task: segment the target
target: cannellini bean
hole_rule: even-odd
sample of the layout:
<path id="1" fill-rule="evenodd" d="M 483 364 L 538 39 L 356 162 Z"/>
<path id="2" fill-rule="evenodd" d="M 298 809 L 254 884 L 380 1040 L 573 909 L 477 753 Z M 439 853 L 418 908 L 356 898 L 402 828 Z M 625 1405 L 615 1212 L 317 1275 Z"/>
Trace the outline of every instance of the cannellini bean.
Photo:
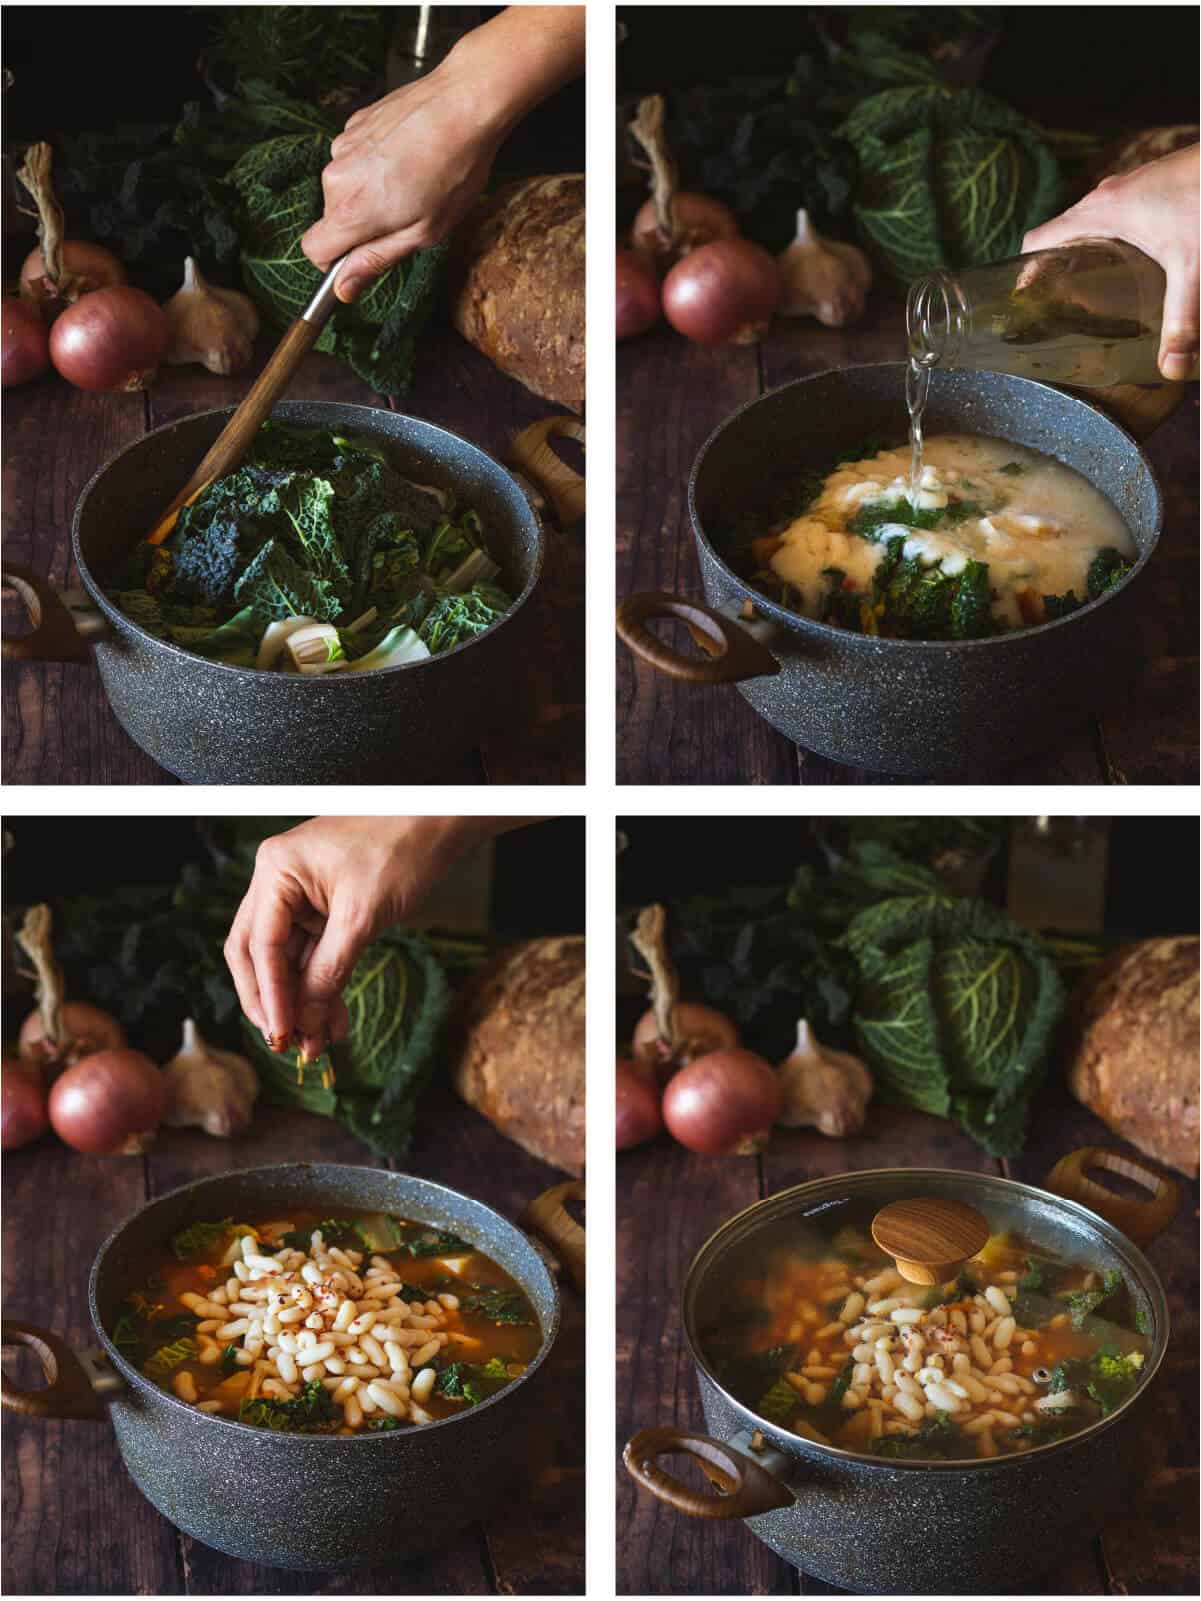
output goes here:
<path id="1" fill-rule="evenodd" d="M 977 1452 L 980 1457 L 992 1457 L 998 1455 L 998 1450 L 990 1429 L 985 1429 L 977 1437 Z"/>
<path id="2" fill-rule="evenodd" d="M 358 1315 L 347 1326 L 347 1332 L 356 1337 L 360 1336 L 371 1329 L 377 1318 L 377 1313 L 373 1311 L 367 1311 Z"/>
<path id="3" fill-rule="evenodd" d="M 345 1421 L 351 1428 L 356 1428 L 363 1423 L 363 1412 L 357 1394 L 350 1394 L 343 1403 L 343 1413 Z"/>
<path id="4" fill-rule="evenodd" d="M 227 1310 L 225 1306 L 216 1304 L 193 1292 L 184 1292 L 179 1297 L 182 1304 L 199 1316 L 207 1320 L 217 1318 L 221 1323 L 227 1320 Z"/>
<path id="5" fill-rule="evenodd" d="M 958 1379 L 944 1378 L 942 1384 L 944 1388 L 958 1397 L 965 1400 L 969 1398 L 969 1392 Z"/>
<path id="6" fill-rule="evenodd" d="M 213 1333 L 220 1326 L 224 1319 L 216 1319 L 215 1318 L 198 1322 L 196 1329 L 197 1334 L 208 1334 Z"/>
<path id="7" fill-rule="evenodd" d="M 323 1361 L 305 1366 L 301 1369 L 301 1376 L 307 1384 L 319 1379 L 323 1379 L 326 1375 Z"/>
<path id="8" fill-rule="evenodd" d="M 988 1388 L 970 1374 L 960 1373 L 957 1377 L 957 1381 L 964 1388 L 971 1399 L 978 1404 L 987 1400 L 989 1393 Z"/>
<path id="9" fill-rule="evenodd" d="M 847 1410 L 857 1410 L 863 1405 L 863 1397 L 854 1387 L 850 1387 L 844 1392 L 841 1403 L 842 1407 Z"/>
<path id="10" fill-rule="evenodd" d="M 889 1314 L 895 1309 L 904 1305 L 903 1301 L 897 1298 L 885 1298 L 869 1304 L 867 1309 L 870 1314 L 877 1316 Z"/>
<path id="11" fill-rule="evenodd" d="M 420 1366 L 436 1354 L 441 1349 L 440 1342 L 433 1340 L 423 1345 L 413 1354 L 411 1361 L 413 1366 Z"/>
<path id="12" fill-rule="evenodd" d="M 864 1283 L 862 1288 L 869 1293 L 878 1293 L 883 1290 L 890 1288 L 903 1282 L 901 1275 L 894 1267 L 880 1273 Z"/>
<path id="13" fill-rule="evenodd" d="M 997 1374 L 1010 1372 L 1012 1368 L 1012 1361 L 1006 1354 L 996 1359 L 993 1363 L 990 1370 L 990 1377 Z"/>
<path id="14" fill-rule="evenodd" d="M 209 1400 L 196 1403 L 197 1409 L 203 1412 L 210 1413 L 217 1413 L 222 1411 L 224 1407 L 224 1403 L 219 1400 Z"/>
<path id="15" fill-rule="evenodd" d="M 873 1360 L 875 1348 L 874 1345 L 865 1342 L 855 1346 L 852 1352 L 853 1360 L 857 1362 L 865 1362 Z"/>
<path id="16" fill-rule="evenodd" d="M 198 1394 L 194 1375 L 188 1369 L 182 1369 L 173 1374 L 172 1385 L 175 1394 L 182 1400 L 194 1405 L 197 1400 Z"/>
<path id="17" fill-rule="evenodd" d="M 978 1334 L 971 1337 L 970 1346 L 972 1357 L 978 1367 L 987 1372 L 993 1360 L 993 1354 L 982 1338 Z"/>
<path id="18" fill-rule="evenodd" d="M 854 1292 L 848 1296 L 841 1309 L 839 1316 L 841 1322 L 848 1325 L 855 1323 L 861 1315 L 866 1303 L 865 1298 L 860 1292 Z"/>
<path id="19" fill-rule="evenodd" d="M 436 1370 L 432 1368 L 423 1368 L 412 1381 L 411 1392 L 412 1399 L 419 1402 L 425 1402 L 432 1392 L 437 1375 Z"/>
<path id="20" fill-rule="evenodd" d="M 1015 1395 L 1020 1393 L 1020 1387 L 1012 1374 L 1001 1374 L 993 1377 L 994 1388 L 1008 1395 Z"/>
<path id="21" fill-rule="evenodd" d="M 220 1362 L 222 1355 L 222 1348 L 214 1343 L 209 1343 L 201 1349 L 198 1358 L 201 1365 L 212 1366 Z"/>
<path id="22" fill-rule="evenodd" d="M 944 1383 L 932 1383 L 926 1386 L 927 1399 L 937 1408 L 953 1413 L 961 1409 L 962 1404 L 960 1399 Z"/>
<path id="23" fill-rule="evenodd" d="M 898 1390 L 894 1400 L 895 1407 L 904 1416 L 915 1422 L 920 1421 L 924 1416 L 924 1407 L 922 1402 L 915 1396 L 904 1390 Z"/>
<path id="24" fill-rule="evenodd" d="M 1021 1354 L 1027 1357 L 1035 1355 L 1038 1349 L 1036 1341 L 1027 1338 L 1020 1346 Z"/>
<path id="25" fill-rule="evenodd" d="M 951 1324 L 959 1334 L 967 1334 L 967 1321 L 965 1313 L 960 1308 L 952 1308 L 950 1315 Z"/>
<path id="26" fill-rule="evenodd" d="M 389 1364 L 383 1348 L 377 1339 L 371 1333 L 360 1337 L 359 1343 L 361 1348 L 371 1359 L 374 1363 L 386 1369 Z"/>
<path id="27" fill-rule="evenodd" d="M 818 1339 L 828 1339 L 843 1333 L 844 1327 L 842 1321 L 834 1321 L 818 1329 L 814 1337 Z"/>
<path id="28" fill-rule="evenodd" d="M 984 1328 L 987 1320 L 984 1313 L 977 1309 L 973 1309 L 968 1316 L 968 1321 L 969 1329 L 974 1333 L 979 1334 Z"/>
<path id="29" fill-rule="evenodd" d="M 280 1377 L 290 1384 L 294 1384 L 297 1380 L 298 1372 L 295 1360 L 290 1352 L 277 1348 L 275 1360 Z"/>
<path id="30" fill-rule="evenodd" d="M 856 1388 L 865 1391 L 870 1387 L 873 1377 L 872 1367 L 864 1363 L 856 1365 L 853 1371 L 852 1382 Z M 807 1375 L 810 1376 L 833 1376 L 833 1370 L 829 1370 L 821 1375 Z"/>
<path id="31" fill-rule="evenodd" d="M 988 1286 L 983 1293 L 991 1308 L 1005 1318 L 1009 1318 L 1011 1314 L 1010 1302 L 1002 1290 L 996 1286 Z"/>
<path id="32" fill-rule="evenodd" d="M 814 1382 L 806 1385 L 804 1392 L 806 1402 L 811 1406 L 821 1405 L 825 1400 L 828 1393 L 828 1387 L 822 1383 Z"/>
<path id="33" fill-rule="evenodd" d="M 224 1324 L 216 1330 L 217 1339 L 231 1340 L 235 1337 L 245 1333 L 249 1327 L 249 1320 L 243 1317 Z"/>
<path id="34" fill-rule="evenodd" d="M 914 1345 L 907 1353 L 903 1361 L 903 1368 L 910 1373 L 914 1373 L 920 1370 L 924 1364 L 924 1354 L 921 1345 Z"/>
<path id="35" fill-rule="evenodd" d="M 892 1381 L 894 1374 L 894 1364 L 890 1355 L 885 1350 L 877 1349 L 875 1356 L 875 1363 L 881 1382 L 886 1385 Z"/>
<path id="36" fill-rule="evenodd" d="M 339 1357 L 336 1356 L 325 1359 L 325 1366 L 328 1373 L 334 1375 L 341 1375 L 345 1373 L 346 1365 L 344 1361 Z"/>
<path id="37" fill-rule="evenodd" d="M 306 1308 L 296 1306 L 279 1311 L 276 1315 L 276 1321 L 282 1325 L 290 1325 L 300 1323 L 306 1315 Z"/>
<path id="38" fill-rule="evenodd" d="M 891 1320 L 898 1325 L 912 1324 L 920 1321 L 923 1316 L 921 1309 L 909 1307 L 899 1307 L 891 1313 Z"/>

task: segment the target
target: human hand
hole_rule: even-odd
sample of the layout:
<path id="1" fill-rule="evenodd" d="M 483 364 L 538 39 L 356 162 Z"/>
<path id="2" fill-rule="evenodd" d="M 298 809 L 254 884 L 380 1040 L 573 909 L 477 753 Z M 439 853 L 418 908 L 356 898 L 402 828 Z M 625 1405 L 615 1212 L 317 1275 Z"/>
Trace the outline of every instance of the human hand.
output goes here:
<path id="1" fill-rule="evenodd" d="M 1158 366 L 1165 380 L 1180 381 L 1196 376 L 1199 339 L 1199 215 L 1198 182 L 1201 146 L 1193 145 L 1119 176 L 1109 177 L 1064 214 L 1025 234 L 1022 253 L 1051 248 L 1084 237 L 1116 238 L 1130 243 L 1161 264 L 1167 278 Z"/>
<path id="2" fill-rule="evenodd" d="M 352 303 L 377 278 L 413 252 L 439 242 L 458 223 L 485 186 L 499 145 L 523 114 L 583 68 L 584 6 L 513 6 L 463 37 L 434 71 L 353 114 L 331 148 L 331 160 L 323 172 L 324 214 L 300 241 L 305 254 L 323 273 L 342 254 L 350 253 L 334 287 L 338 299 Z"/>
<path id="3" fill-rule="evenodd" d="M 384 929 L 408 916 L 467 847 L 522 820 L 460 817 L 345 818 L 316 818 L 263 842 L 258 851 L 252 881 L 237 912 L 224 950 L 244 1014 L 263 1034 L 272 1049 L 283 1050 L 294 1039 L 305 1062 L 315 1060 L 327 1042 L 344 1038 L 348 1019 L 341 993 L 363 948 Z"/>

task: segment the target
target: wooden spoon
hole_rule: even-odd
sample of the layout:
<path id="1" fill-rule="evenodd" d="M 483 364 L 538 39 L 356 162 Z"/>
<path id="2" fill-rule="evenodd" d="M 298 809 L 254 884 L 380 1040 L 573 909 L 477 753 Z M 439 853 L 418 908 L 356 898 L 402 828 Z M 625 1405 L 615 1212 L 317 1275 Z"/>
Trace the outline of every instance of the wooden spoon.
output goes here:
<path id="1" fill-rule="evenodd" d="M 894 1259 L 897 1270 L 906 1281 L 925 1286 L 938 1285 L 954 1277 L 961 1265 L 981 1251 L 991 1232 L 986 1219 L 972 1207 L 958 1201 L 937 1197 L 915 1197 L 888 1204 L 875 1215 L 870 1232 L 876 1244 Z"/>
<path id="2" fill-rule="evenodd" d="M 334 308 L 339 304 L 333 290 L 338 274 L 346 259 L 345 254 L 334 263 L 307 307 L 285 332 L 277 348 L 191 477 L 170 503 L 148 536 L 150 544 L 159 545 L 171 535 L 180 511 L 198 497 L 209 484 L 235 468 L 247 452 L 256 433 L 290 383 L 302 359 L 313 348 Z"/>

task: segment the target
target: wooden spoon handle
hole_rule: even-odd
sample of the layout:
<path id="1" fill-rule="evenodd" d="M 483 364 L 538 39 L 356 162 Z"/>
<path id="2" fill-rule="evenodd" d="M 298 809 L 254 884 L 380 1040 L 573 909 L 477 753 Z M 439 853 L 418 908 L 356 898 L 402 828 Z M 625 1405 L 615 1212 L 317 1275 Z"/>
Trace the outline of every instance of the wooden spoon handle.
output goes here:
<path id="1" fill-rule="evenodd" d="M 179 511 L 213 481 L 234 469 L 245 455 L 257 431 L 291 381 L 304 356 L 313 348 L 337 302 L 333 289 L 345 256 L 334 263 L 306 310 L 290 326 L 264 368 L 193 474 L 167 507 L 148 537 L 150 544 L 160 544 L 172 533 Z"/>

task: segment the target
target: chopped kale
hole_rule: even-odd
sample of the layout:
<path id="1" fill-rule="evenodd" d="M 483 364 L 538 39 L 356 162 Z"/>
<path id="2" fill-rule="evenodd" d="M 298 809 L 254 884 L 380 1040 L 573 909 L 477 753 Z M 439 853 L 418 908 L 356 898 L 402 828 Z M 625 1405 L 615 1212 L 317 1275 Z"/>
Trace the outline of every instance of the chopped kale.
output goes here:
<path id="1" fill-rule="evenodd" d="M 1069 591 L 1060 596 L 1044 595 L 1042 599 L 1045 616 L 1045 620 L 1052 621 L 1071 614 L 1080 608 L 1085 602 L 1077 597 L 1073 591 Z"/>
<path id="2" fill-rule="evenodd" d="M 307 1253 L 310 1249 L 312 1232 L 321 1231 L 326 1246 L 347 1247 L 360 1251 L 365 1249 L 365 1242 L 357 1224 L 349 1220 L 326 1219 L 316 1224 L 290 1231 L 282 1236 L 280 1244 Z"/>
<path id="3" fill-rule="evenodd" d="M 331 1395 L 319 1380 L 311 1380 L 296 1397 L 283 1401 L 261 1397 L 242 1401 L 239 1408 L 239 1421 L 279 1432 L 326 1432 L 339 1421 Z"/>
<path id="4" fill-rule="evenodd" d="M 369 1420 L 367 1424 L 367 1429 L 372 1432 L 388 1432 L 402 1427 L 401 1421 L 396 1417 L 386 1414 L 382 1414 Z"/>
<path id="5" fill-rule="evenodd" d="M 142 1337 L 139 1331 L 138 1320 L 135 1314 L 127 1312 L 119 1317 L 111 1332 L 112 1342 L 127 1359 L 136 1364 L 140 1358 L 143 1347 Z"/>
<path id="6" fill-rule="evenodd" d="M 1100 1308 L 1125 1289 L 1125 1282 L 1120 1269 L 1110 1269 L 1105 1274 L 1102 1284 L 1092 1289 L 1072 1292 L 1067 1298 L 1067 1307 L 1073 1328 L 1079 1330 L 1084 1328 L 1087 1319 L 1096 1314 Z"/>
<path id="7" fill-rule="evenodd" d="M 142 1363 L 142 1371 L 149 1377 L 158 1381 L 165 1380 L 173 1369 L 198 1355 L 199 1348 L 195 1340 L 189 1337 L 183 1337 L 160 1346 Z"/>
<path id="8" fill-rule="evenodd" d="M 782 1423 L 795 1409 L 799 1403 L 797 1393 L 785 1377 L 781 1375 L 760 1398 L 754 1407 L 755 1412 L 772 1422 Z"/>
<path id="9" fill-rule="evenodd" d="M 1086 587 L 1088 600 L 1095 600 L 1122 582 L 1132 569 L 1133 564 L 1127 560 L 1114 547 L 1105 547 L 1098 551 L 1090 563 L 1087 575 Z"/>
<path id="10" fill-rule="evenodd" d="M 440 1371 L 434 1385 L 434 1392 L 452 1400 L 462 1400 L 473 1406 L 488 1398 L 511 1381 L 505 1363 L 497 1356 L 485 1364 L 468 1364 L 458 1360 Z"/>
<path id="11" fill-rule="evenodd" d="M 1015 461 L 1003 465 L 999 470 L 1002 474 L 1013 477 L 1022 476 L 1027 470 L 1026 464 Z"/>
<path id="12" fill-rule="evenodd" d="M 964 1442 L 961 1432 L 947 1412 L 939 1412 L 919 1426 L 914 1434 L 887 1436 L 875 1445 L 875 1454 L 885 1458 L 902 1459 L 958 1458 L 964 1455 Z"/>
<path id="13" fill-rule="evenodd" d="M 500 1287 L 477 1285 L 471 1286 L 471 1293 L 463 1297 L 461 1302 L 463 1309 L 497 1324 L 532 1326 L 534 1321 L 530 1315 L 527 1301 L 521 1292 Z"/>
<path id="14" fill-rule="evenodd" d="M 1135 1351 L 1122 1354 L 1111 1347 L 1105 1347 L 1094 1355 L 1088 1365 L 1090 1374 L 1087 1390 L 1090 1397 L 1100 1406 L 1103 1416 L 1109 1415 L 1131 1395 L 1139 1382 L 1144 1361 L 1142 1353 Z"/>
<path id="15" fill-rule="evenodd" d="M 416 1237 L 404 1241 L 400 1248 L 412 1258 L 436 1257 L 459 1252 L 469 1252 L 475 1249 L 470 1243 L 448 1230 L 424 1228 Z"/>
<path id="16" fill-rule="evenodd" d="M 853 1362 L 848 1362 L 840 1371 L 831 1384 L 822 1405 L 826 1410 L 831 1410 L 841 1405 L 842 1399 L 850 1385 L 854 1370 Z"/>
<path id="17" fill-rule="evenodd" d="M 238 1348 L 234 1342 L 230 1342 L 223 1350 L 219 1364 L 222 1375 L 227 1377 L 233 1374 L 238 1365 L 236 1360 Z"/>
<path id="18" fill-rule="evenodd" d="M 232 1217 L 217 1222 L 197 1222 L 172 1236 L 171 1248 L 176 1257 L 182 1260 L 191 1260 L 212 1250 L 235 1227 Z"/>

